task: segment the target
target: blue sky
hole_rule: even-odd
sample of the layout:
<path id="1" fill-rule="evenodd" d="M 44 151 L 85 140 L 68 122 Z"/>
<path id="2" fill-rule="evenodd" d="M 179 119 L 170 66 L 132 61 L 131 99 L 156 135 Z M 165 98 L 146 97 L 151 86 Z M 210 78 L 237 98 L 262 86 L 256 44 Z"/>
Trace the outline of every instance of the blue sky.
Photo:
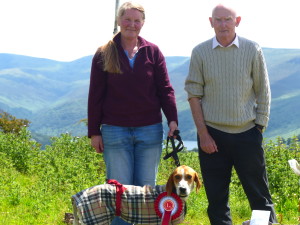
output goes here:
<path id="1" fill-rule="evenodd" d="M 1 28 L 0 43 L 0 53 L 10 53 L 52 59 L 62 61 L 71 61 L 94 53 L 98 47 L 108 41 L 112 36 L 113 31 L 115 0 L 0 0 L 0 24 Z M 208 39 L 214 35 L 213 30 L 210 26 L 208 18 L 211 14 L 212 7 L 220 1 L 212 0 L 138 0 L 146 9 L 146 22 L 140 35 L 159 46 L 165 56 L 190 56 L 193 47 L 199 43 Z M 273 1 L 251 0 L 231 0 L 231 4 L 236 4 L 237 12 L 243 18 L 237 30 L 238 34 L 259 43 L 262 47 L 281 48 L 300 48 L 299 21 L 299 0 L 279 0 Z M 121 4 L 125 0 L 120 0 Z"/>

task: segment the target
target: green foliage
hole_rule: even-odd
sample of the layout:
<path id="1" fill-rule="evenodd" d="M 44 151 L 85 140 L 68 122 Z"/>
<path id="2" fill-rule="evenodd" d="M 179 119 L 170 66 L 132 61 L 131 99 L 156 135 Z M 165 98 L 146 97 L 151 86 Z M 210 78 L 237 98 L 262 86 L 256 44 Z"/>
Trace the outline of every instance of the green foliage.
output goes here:
<path id="1" fill-rule="evenodd" d="M 0 132 L 0 152 L 7 155 L 7 157 L 10 161 L 16 170 L 25 174 L 29 172 L 32 167 L 31 160 L 36 157 L 39 151 L 39 144 L 31 139 L 31 136 L 29 131 L 24 127 L 19 131 L 21 132 L 17 133 L 6 133 Z"/>
<path id="2" fill-rule="evenodd" d="M 105 182 L 105 167 L 102 154 L 97 154 L 90 146 L 90 140 L 86 137 L 75 137 L 67 133 L 63 134 L 59 137 L 52 138 L 52 143 L 41 150 L 39 144 L 32 140 L 29 132 L 24 128 L 17 134 L 0 132 L 0 224 L 24 225 L 33 224 L 52 224 L 63 224 L 64 213 L 72 211 L 70 198 L 74 194 L 86 188 Z M 281 224 L 297 224 L 298 218 L 299 179 L 289 167 L 287 160 L 294 158 L 299 161 L 299 140 L 295 137 L 288 145 L 279 138 L 275 143 L 271 141 L 265 144 L 266 162 L 271 192 L 276 207 L 276 211 L 282 219 Z M 240 224 L 250 218 L 251 210 L 236 173 L 233 172 L 230 195 L 230 205 L 234 224 Z M 185 223 L 190 224 L 210 224 L 206 213 L 207 201 L 203 186 L 199 193 L 193 192 L 187 201 L 188 211 Z M 183 150 L 179 154 L 181 165 L 188 165 L 195 169 L 201 176 L 197 152 Z M 157 184 L 165 184 L 175 165 L 172 159 L 164 160 L 162 158 L 157 179 Z"/>
<path id="3" fill-rule="evenodd" d="M 81 138 L 72 136 L 66 133 L 52 139 L 53 143 L 49 146 L 46 146 L 46 150 L 40 152 L 38 161 L 33 162 L 36 164 L 36 168 L 40 175 L 41 181 L 47 183 L 47 189 L 56 192 L 71 190 L 76 191 L 101 183 L 105 182 L 105 166 L 103 161 L 102 154 L 96 154 L 94 150 L 90 147 L 89 140 L 85 137 Z"/>
<path id="4" fill-rule="evenodd" d="M 267 156 L 266 161 L 269 181 L 271 193 L 273 194 L 273 200 L 276 207 L 277 213 L 281 214 L 285 217 L 292 218 L 292 212 L 297 205 L 300 197 L 299 177 L 293 173 L 292 173 L 287 162 L 289 159 L 293 159 L 300 160 L 300 147 L 299 142 L 297 137 L 294 137 L 290 144 L 290 145 L 283 144 L 282 139 L 278 137 L 277 142 L 270 141 L 265 148 Z"/>
<path id="5" fill-rule="evenodd" d="M 40 150 L 36 142 L 32 141 L 28 131 L 24 128 L 19 135 L 0 133 L 0 155 L 1 159 L 0 164 L 0 212 L 5 212 L 0 214 L 0 224 L 62 224 L 62 219 L 65 212 L 71 212 L 70 197 L 81 190 L 105 182 L 105 167 L 103 161 L 102 155 L 96 154 L 89 144 L 89 140 L 85 137 L 80 138 L 71 136 L 70 134 L 63 134 L 59 137 L 53 138 L 51 145 L 47 146 L 45 150 Z"/>
<path id="6" fill-rule="evenodd" d="M 1 110 L 0 111 L 0 131 L 4 132 L 5 133 L 13 133 L 18 134 L 22 128 L 24 126 L 28 126 L 30 122 L 26 119 L 18 119 L 10 114 Z"/>

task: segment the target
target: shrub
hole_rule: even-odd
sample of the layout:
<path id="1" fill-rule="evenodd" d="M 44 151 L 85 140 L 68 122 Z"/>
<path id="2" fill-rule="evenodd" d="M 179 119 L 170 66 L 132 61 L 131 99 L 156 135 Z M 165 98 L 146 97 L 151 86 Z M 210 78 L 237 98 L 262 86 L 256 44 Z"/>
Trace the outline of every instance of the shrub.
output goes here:
<path id="1" fill-rule="evenodd" d="M 10 114 L 1 110 L 0 111 L 0 131 L 1 131 L 5 133 L 14 133 L 18 134 L 24 126 L 27 127 L 30 123 L 31 122 L 26 119 L 18 119 Z"/>
<path id="2" fill-rule="evenodd" d="M 53 138 L 51 145 L 47 145 L 44 151 L 40 149 L 40 145 L 31 138 L 31 133 L 25 127 L 17 134 L 0 132 L 0 212 L 0 220 L 4 224 L 62 224 L 64 213 L 72 211 L 70 199 L 72 195 L 86 188 L 105 182 L 105 166 L 102 154 L 97 154 L 90 145 L 90 140 L 86 137 L 75 137 L 67 133 Z M 270 187 L 276 210 L 283 218 L 282 223 L 289 224 L 297 224 L 298 214 L 299 184 L 299 177 L 292 172 L 287 161 L 292 158 L 299 160 L 299 140 L 295 137 L 289 144 L 283 142 L 280 138 L 276 141 L 270 141 L 265 144 L 266 163 Z M 236 173 L 234 171 L 230 188 L 230 202 L 234 224 L 239 224 L 250 218 L 251 210 Z M 190 224 L 209 224 L 208 218 L 206 214 L 207 202 L 203 186 L 197 195 L 194 191 L 188 200 L 188 211 L 186 222 Z M 195 169 L 201 176 L 198 156 L 198 152 L 184 151 L 178 153 L 181 165 L 188 165 Z M 174 161 L 170 159 L 166 160 L 161 159 L 157 180 L 159 184 L 165 184 L 168 177 L 175 167 Z M 162 157 L 166 153 L 164 149 Z"/>

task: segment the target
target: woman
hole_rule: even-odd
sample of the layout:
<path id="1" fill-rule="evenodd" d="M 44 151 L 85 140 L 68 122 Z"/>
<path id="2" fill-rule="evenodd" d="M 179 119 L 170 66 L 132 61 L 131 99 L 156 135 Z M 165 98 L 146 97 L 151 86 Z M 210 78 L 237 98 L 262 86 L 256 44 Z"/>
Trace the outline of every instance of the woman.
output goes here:
<path id="1" fill-rule="evenodd" d="M 88 135 L 91 139 L 91 143 L 98 153 L 103 153 L 106 166 L 106 173 L 107 179 L 115 179 L 124 184 L 141 186 L 146 185 L 155 185 L 157 172 L 162 150 L 163 132 L 161 109 L 167 119 L 169 127 L 168 135 L 172 136 L 177 127 L 178 122 L 174 91 L 170 83 L 164 57 L 157 46 L 139 36 L 140 31 L 144 24 L 145 14 L 142 5 L 130 2 L 126 2 L 120 7 L 117 20 L 121 30 L 114 38 L 105 45 L 99 48 L 94 57 L 92 62 L 88 106 Z"/>

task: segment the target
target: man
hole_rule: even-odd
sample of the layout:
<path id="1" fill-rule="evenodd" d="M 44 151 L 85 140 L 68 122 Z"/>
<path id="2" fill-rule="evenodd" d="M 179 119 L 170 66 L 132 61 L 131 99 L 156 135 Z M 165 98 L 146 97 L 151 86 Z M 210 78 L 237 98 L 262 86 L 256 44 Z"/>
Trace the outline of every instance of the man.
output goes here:
<path id="1" fill-rule="evenodd" d="M 276 217 L 268 186 L 265 164 L 264 152 L 262 146 L 262 131 L 268 122 L 270 109 L 270 91 L 268 75 L 262 50 L 258 44 L 236 35 L 235 29 L 239 24 L 241 19 L 232 8 L 219 3 L 213 10 L 209 20 L 215 32 L 215 37 L 198 45 L 193 49 L 188 76 L 186 80 L 185 85 L 194 121 L 197 129 L 198 137 L 199 157 L 202 175 L 209 204 L 207 211 L 211 224 L 215 225 L 232 224 L 228 202 L 229 190 L 232 168 L 234 166 L 249 201 L 252 210 L 270 210 L 270 222 L 276 222 Z"/>

